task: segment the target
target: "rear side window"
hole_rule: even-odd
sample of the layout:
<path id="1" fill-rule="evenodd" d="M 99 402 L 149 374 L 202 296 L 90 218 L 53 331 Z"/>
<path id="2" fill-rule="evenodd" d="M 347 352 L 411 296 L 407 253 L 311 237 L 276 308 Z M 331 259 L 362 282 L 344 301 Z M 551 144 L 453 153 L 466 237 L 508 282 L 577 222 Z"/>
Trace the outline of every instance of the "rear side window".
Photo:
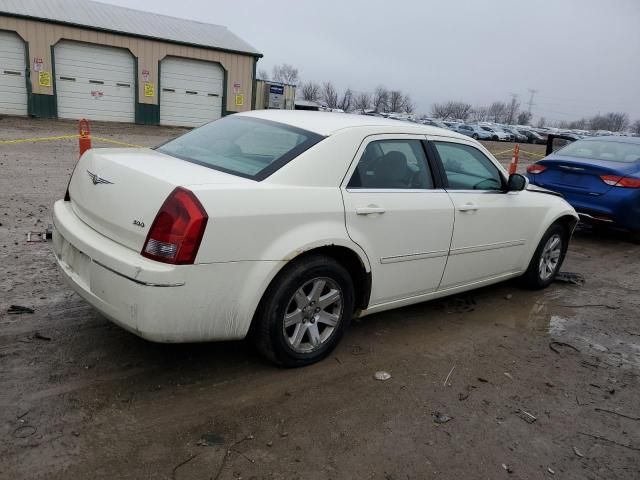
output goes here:
<path id="1" fill-rule="evenodd" d="M 323 139 L 321 135 L 276 122 L 244 116 L 229 116 L 195 129 L 157 148 L 158 151 L 184 160 L 228 173 L 256 180 L 262 180 Z"/>
<path id="2" fill-rule="evenodd" d="M 429 169 L 426 156 L 421 141 L 408 139 L 397 140 L 383 140 L 370 142 L 365 149 L 349 182 L 348 188 L 383 189 L 430 189 L 434 188 L 433 178 Z"/>
<path id="3" fill-rule="evenodd" d="M 497 167 L 479 150 L 473 147 L 462 144 L 443 142 L 434 142 L 444 168 L 449 190 L 503 190 L 502 177 Z"/>

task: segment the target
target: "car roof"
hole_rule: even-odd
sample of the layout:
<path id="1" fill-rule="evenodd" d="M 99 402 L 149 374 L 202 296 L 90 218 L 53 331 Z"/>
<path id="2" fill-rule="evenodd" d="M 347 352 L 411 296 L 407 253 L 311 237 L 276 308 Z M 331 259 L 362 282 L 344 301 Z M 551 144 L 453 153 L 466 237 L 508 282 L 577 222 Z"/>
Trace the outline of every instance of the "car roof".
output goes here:
<path id="1" fill-rule="evenodd" d="M 328 136 L 340 130 L 358 127 L 378 127 L 382 129 L 386 127 L 392 127 L 395 133 L 399 128 L 406 127 L 407 133 L 418 133 L 428 135 L 436 135 L 467 139 L 464 135 L 453 132 L 447 129 L 417 123 L 366 115 L 314 111 L 280 110 L 257 110 L 239 113 L 234 115 L 248 116 L 283 123 L 325 136 Z"/>
<path id="2" fill-rule="evenodd" d="M 581 141 L 608 141 L 612 142 L 625 143 L 640 144 L 640 137 L 632 137 L 619 135 L 619 136 L 614 135 L 610 136 L 599 136 L 582 138 Z"/>

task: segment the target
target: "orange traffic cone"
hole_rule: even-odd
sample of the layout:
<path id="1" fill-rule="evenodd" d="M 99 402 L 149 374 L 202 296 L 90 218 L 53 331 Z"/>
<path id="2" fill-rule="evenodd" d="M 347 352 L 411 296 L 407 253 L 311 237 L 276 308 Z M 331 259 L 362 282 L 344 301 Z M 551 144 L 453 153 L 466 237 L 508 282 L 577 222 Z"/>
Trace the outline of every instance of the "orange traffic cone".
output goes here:
<path id="1" fill-rule="evenodd" d="M 79 157 L 81 157 L 87 150 L 92 148 L 91 142 L 91 138 L 89 121 L 86 119 L 81 119 L 79 122 Z"/>
<path id="2" fill-rule="evenodd" d="M 518 165 L 519 159 L 519 144 L 516 144 L 514 148 L 514 154 L 510 163 L 508 173 L 509 171 L 509 175 L 516 173 Z"/>

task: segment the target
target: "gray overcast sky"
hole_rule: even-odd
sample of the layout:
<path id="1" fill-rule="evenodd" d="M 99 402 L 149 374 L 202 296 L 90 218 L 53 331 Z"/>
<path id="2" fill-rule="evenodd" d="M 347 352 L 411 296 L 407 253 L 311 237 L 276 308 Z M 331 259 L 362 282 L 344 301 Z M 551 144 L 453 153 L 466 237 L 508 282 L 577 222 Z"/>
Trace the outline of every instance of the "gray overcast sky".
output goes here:
<path id="1" fill-rule="evenodd" d="M 340 88 L 350 87 L 357 91 L 370 91 L 378 85 L 404 90 L 412 96 L 419 113 L 428 113 L 433 102 L 461 99 L 476 105 L 498 100 L 509 101 L 511 92 L 517 93 L 522 104 L 529 100 L 528 88 L 538 89 L 533 114 L 553 120 L 568 120 L 610 111 L 628 112 L 632 120 L 640 118 L 640 0 L 440 0 L 320 0 L 225 1 L 213 0 L 102 0 L 103 2 L 226 26 L 264 54 L 257 67 L 270 72 L 273 65 L 285 62 L 298 67 L 302 80 L 332 81 Z"/>

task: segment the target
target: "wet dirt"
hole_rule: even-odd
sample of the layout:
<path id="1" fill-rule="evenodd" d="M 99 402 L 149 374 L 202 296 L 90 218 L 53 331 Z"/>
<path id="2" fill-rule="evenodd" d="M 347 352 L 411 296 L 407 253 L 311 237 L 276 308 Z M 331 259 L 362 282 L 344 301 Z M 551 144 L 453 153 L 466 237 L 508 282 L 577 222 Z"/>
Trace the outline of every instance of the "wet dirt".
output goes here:
<path id="1" fill-rule="evenodd" d="M 77 155 L 76 140 L 0 146 L 0 479 L 137 478 L 354 479 L 495 478 L 640 479 L 640 317 L 640 247 L 628 242 L 624 234 L 578 230 L 573 240 L 563 269 L 585 276 L 584 286 L 558 283 L 543 291 L 530 293 L 509 282 L 450 298 L 391 311 L 355 321 L 335 353 L 321 363 L 303 369 L 285 370 L 268 365 L 246 342 L 191 345 L 158 345 L 141 340 L 105 320 L 67 287 L 55 267 L 50 243 L 26 243 L 26 233 L 50 224 L 52 203 L 62 196 Z M 181 129 L 94 123 L 93 134 L 150 146 L 180 133 Z M 74 134 L 75 122 L 0 119 L 0 139 Z M 33 308 L 36 312 L 8 315 L 10 304 Z M 376 371 L 390 372 L 392 378 L 380 382 L 373 377 Z"/>

